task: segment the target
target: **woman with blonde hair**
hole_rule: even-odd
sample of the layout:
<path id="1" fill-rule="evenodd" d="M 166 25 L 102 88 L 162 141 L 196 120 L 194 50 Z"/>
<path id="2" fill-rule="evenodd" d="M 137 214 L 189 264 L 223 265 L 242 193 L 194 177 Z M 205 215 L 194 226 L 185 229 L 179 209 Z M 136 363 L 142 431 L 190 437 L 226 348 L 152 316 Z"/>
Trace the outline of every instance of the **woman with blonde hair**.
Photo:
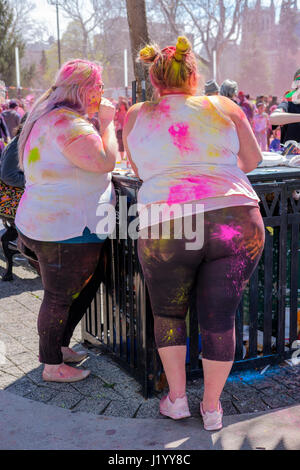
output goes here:
<path id="1" fill-rule="evenodd" d="M 149 45 L 140 51 L 140 60 L 150 65 L 150 79 L 159 95 L 158 101 L 135 104 L 128 112 L 124 129 L 125 147 L 133 169 L 143 182 L 138 195 L 140 207 L 140 237 L 138 241 L 139 257 L 149 292 L 154 319 L 155 338 L 169 386 L 169 393 L 160 401 L 160 413 L 176 420 L 190 415 L 186 393 L 186 325 L 185 321 L 193 286 L 197 294 L 197 309 L 202 341 L 202 361 L 204 373 L 204 395 L 200 407 L 205 429 L 213 430 L 222 428 L 222 409 L 219 399 L 233 363 L 235 347 L 235 314 L 245 286 L 258 262 L 264 246 L 264 227 L 258 204 L 258 198 L 245 174 L 257 167 L 262 155 L 245 114 L 232 100 L 221 96 L 196 96 L 198 76 L 196 60 L 186 37 L 179 37 L 176 45 L 161 49 L 155 45 Z M 203 232 L 203 242 L 191 248 L 191 233 L 195 239 Z M 195 229 L 189 233 L 183 232 L 187 222 Z M 169 224 L 170 236 L 166 237 L 163 230 Z M 161 211 L 154 210 L 156 206 L 161 206 Z"/>
<path id="2" fill-rule="evenodd" d="M 26 183 L 25 191 L 18 208 L 15 221 L 21 243 L 35 254 L 39 263 L 44 290 L 44 296 L 38 317 L 39 349 L 39 361 L 44 364 L 43 377 L 44 381 L 73 382 L 86 378 L 90 371 L 69 367 L 66 362 L 80 362 L 85 356 L 68 347 L 75 328 L 81 319 L 87 307 L 87 299 L 82 295 L 90 283 L 97 268 L 104 238 L 95 232 L 98 221 L 96 214 L 98 204 L 114 203 L 115 197 L 110 174 L 114 167 L 117 148 L 113 123 L 113 113 L 108 106 L 106 110 L 100 105 L 103 89 L 100 65 L 80 59 L 66 62 L 59 71 L 54 84 L 35 104 L 29 114 L 19 139 L 19 154 L 20 166 L 24 171 Z M 98 111 L 105 118 L 102 124 L 100 117 L 101 136 L 88 120 Z"/>

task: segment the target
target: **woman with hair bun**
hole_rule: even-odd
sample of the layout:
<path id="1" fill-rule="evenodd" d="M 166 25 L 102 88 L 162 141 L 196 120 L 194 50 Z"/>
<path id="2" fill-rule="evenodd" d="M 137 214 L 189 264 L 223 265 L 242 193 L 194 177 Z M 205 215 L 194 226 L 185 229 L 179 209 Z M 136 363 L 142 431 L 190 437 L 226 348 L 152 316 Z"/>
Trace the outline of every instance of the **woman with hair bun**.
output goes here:
<path id="1" fill-rule="evenodd" d="M 115 196 L 111 180 L 111 172 L 114 168 L 117 151 L 113 122 L 114 113 L 108 108 L 103 110 L 101 103 L 103 85 L 100 65 L 80 59 L 66 62 L 59 71 L 54 84 L 35 104 L 29 114 L 19 139 L 19 164 L 24 171 L 26 183 L 25 191 L 18 207 L 15 222 L 22 244 L 36 255 L 39 263 L 44 290 L 44 296 L 38 319 L 39 347 L 39 360 L 45 365 L 42 376 L 45 381 L 66 382 L 75 382 L 86 378 L 90 371 L 70 367 L 65 363 L 81 361 L 87 354 L 73 351 L 69 346 L 73 332 L 89 305 L 87 293 L 99 261 L 104 238 L 95 232 L 99 221 L 96 215 L 98 204 L 114 203 Z M 88 120 L 99 110 L 101 136 Z"/>
<path id="2" fill-rule="evenodd" d="M 140 222 L 140 236 L 138 242 L 139 257 L 149 292 L 154 319 L 155 338 L 169 386 L 169 394 L 160 401 L 160 413 L 176 420 L 190 416 L 186 392 L 186 325 L 185 321 L 192 289 L 196 290 L 197 300 L 196 304 L 202 343 L 202 361 L 204 373 L 204 395 L 200 407 L 205 429 L 213 430 L 222 428 L 222 408 L 219 399 L 233 363 L 235 348 L 235 313 L 246 285 L 260 258 L 264 243 L 264 227 L 258 204 L 258 198 L 245 174 L 256 168 L 263 157 L 245 114 L 232 100 L 222 96 L 196 96 L 198 80 L 196 60 L 187 37 L 179 37 L 176 45 L 161 49 L 156 45 L 148 45 L 140 51 L 139 59 L 150 66 L 150 79 L 159 96 L 157 101 L 136 104 L 128 110 L 124 131 L 125 148 L 135 173 L 143 181 L 138 195 Z M 185 230 L 187 225 L 195 228 L 191 232 L 195 240 L 203 231 L 203 243 L 190 244 L 191 236 Z M 163 232 L 169 227 L 169 237 Z"/>

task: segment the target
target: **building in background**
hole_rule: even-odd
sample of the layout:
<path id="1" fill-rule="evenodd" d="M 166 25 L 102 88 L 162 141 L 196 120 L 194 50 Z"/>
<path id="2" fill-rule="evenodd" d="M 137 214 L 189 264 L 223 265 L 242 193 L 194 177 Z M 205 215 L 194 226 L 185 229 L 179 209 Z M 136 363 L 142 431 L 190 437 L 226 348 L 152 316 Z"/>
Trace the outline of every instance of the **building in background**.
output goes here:
<path id="1" fill-rule="evenodd" d="M 261 1 L 257 0 L 255 4 L 250 7 L 247 1 L 243 15 L 241 26 L 241 38 L 239 43 L 231 46 L 224 52 L 221 60 L 219 73 L 224 79 L 229 78 L 237 81 L 241 90 L 249 93 L 254 97 L 264 94 L 278 96 L 279 100 L 290 87 L 293 75 L 299 63 L 300 51 L 300 12 L 297 6 L 297 0 L 283 0 L 277 21 L 276 16 L 275 1 L 271 0 L 269 6 L 263 5 Z"/>

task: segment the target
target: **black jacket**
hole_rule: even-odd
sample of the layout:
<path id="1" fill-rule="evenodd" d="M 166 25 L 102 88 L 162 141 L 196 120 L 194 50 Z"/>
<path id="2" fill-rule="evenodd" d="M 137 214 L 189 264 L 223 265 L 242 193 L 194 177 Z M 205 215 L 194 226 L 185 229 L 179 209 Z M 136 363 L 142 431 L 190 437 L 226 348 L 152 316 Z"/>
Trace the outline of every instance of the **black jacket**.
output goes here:
<path id="1" fill-rule="evenodd" d="M 24 188 L 25 184 L 25 179 L 23 171 L 19 169 L 18 164 L 18 136 L 16 136 L 5 148 L 2 153 L 0 161 L 0 179 L 8 185 L 20 188 Z"/>

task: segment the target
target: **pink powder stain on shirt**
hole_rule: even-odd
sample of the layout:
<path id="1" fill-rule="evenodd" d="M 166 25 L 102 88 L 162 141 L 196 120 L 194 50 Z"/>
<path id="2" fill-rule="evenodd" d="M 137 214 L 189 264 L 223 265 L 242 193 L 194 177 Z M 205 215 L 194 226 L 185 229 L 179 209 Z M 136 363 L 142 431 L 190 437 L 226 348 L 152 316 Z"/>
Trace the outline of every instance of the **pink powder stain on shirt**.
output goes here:
<path id="1" fill-rule="evenodd" d="M 63 134 L 59 135 L 57 138 L 57 142 L 59 145 L 64 146 L 67 140 L 67 136 Z"/>
<path id="2" fill-rule="evenodd" d="M 196 185 L 177 185 L 170 188 L 169 195 L 167 202 L 170 205 L 178 203 L 183 203 L 200 200 L 206 198 L 214 196 L 214 192 L 210 185 L 209 181 L 200 181 L 196 178 L 191 177 L 183 179 L 191 183 L 196 183 Z"/>
<path id="3" fill-rule="evenodd" d="M 158 106 L 159 112 L 163 113 L 161 114 L 169 115 L 170 113 L 170 106 L 167 102 L 163 101 L 161 101 Z"/>
<path id="4" fill-rule="evenodd" d="M 55 127 L 62 126 L 66 126 L 70 121 L 68 117 L 66 116 L 61 116 L 54 124 Z"/>
<path id="5" fill-rule="evenodd" d="M 179 149 L 181 153 L 188 151 L 193 150 L 193 146 L 190 140 L 188 139 L 190 138 L 189 131 L 189 124 L 187 123 L 174 123 L 168 130 L 168 131 L 172 137 L 173 141 L 173 144 Z"/>

